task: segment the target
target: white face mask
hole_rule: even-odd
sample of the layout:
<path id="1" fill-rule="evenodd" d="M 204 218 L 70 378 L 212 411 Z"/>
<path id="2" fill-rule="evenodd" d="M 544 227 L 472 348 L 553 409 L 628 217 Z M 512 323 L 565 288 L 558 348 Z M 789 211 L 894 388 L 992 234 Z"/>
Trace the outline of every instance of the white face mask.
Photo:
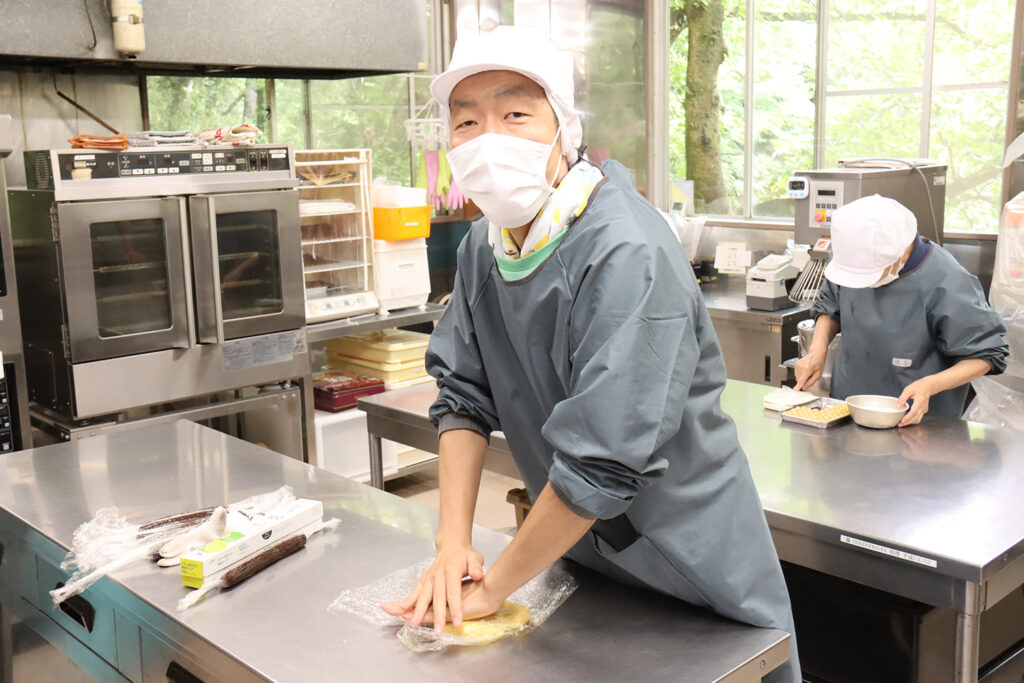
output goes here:
<path id="1" fill-rule="evenodd" d="M 461 191 L 471 199 L 491 222 L 501 227 L 511 228 L 523 225 L 534 219 L 554 189 L 547 177 L 547 165 L 553 147 L 559 139 L 560 127 L 552 143 L 546 144 L 508 135 L 487 132 L 447 152 L 447 159 L 455 181 Z"/>

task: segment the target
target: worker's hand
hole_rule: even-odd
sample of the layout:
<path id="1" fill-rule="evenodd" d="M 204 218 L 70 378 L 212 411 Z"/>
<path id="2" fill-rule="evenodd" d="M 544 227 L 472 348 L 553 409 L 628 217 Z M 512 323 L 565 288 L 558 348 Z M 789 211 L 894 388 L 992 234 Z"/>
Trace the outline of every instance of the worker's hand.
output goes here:
<path id="1" fill-rule="evenodd" d="M 460 626 L 464 616 L 463 601 L 463 578 L 467 577 L 476 583 L 483 580 L 483 557 L 470 546 L 441 546 L 433 563 L 421 577 L 410 595 L 404 599 L 380 605 L 387 613 L 405 618 L 414 626 L 433 622 L 436 632 L 441 632 L 449 614 L 454 625 Z"/>
<path id="2" fill-rule="evenodd" d="M 796 382 L 794 389 L 798 391 L 813 385 L 821 376 L 823 372 L 827 350 L 824 352 L 811 348 L 808 353 L 797 361 L 794 368 L 795 372 Z"/>
<path id="3" fill-rule="evenodd" d="M 498 595 L 488 586 L 486 581 L 473 581 L 466 579 L 462 585 L 461 602 L 463 620 L 477 619 L 497 612 L 507 596 Z M 440 630 L 433 618 L 433 612 L 428 609 L 420 625 L 434 625 L 436 631 L 440 632 L 443 628 L 443 622 Z M 399 616 L 412 623 L 414 612 L 411 610 Z"/>
<path id="4" fill-rule="evenodd" d="M 898 399 L 898 407 L 903 407 L 908 401 L 912 401 L 911 407 L 899 422 L 898 427 L 904 427 L 920 423 L 929 408 L 929 400 L 934 391 L 930 377 L 925 377 L 912 383 L 905 388 Z"/>

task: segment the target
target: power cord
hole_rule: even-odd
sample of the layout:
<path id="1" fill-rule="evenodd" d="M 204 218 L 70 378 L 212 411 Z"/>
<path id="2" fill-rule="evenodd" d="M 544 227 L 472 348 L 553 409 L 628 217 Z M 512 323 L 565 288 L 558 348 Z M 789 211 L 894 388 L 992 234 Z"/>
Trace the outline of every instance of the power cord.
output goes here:
<path id="1" fill-rule="evenodd" d="M 855 165 L 864 162 L 883 162 L 898 163 L 903 165 L 916 171 L 920 177 L 924 185 L 928 199 L 928 204 L 932 220 L 936 232 L 936 236 L 940 241 L 942 236 L 939 232 L 939 226 L 935 212 L 931 187 L 919 164 L 914 163 L 904 159 L 880 157 L 866 157 L 847 161 L 843 161 L 838 164 L 839 168 L 848 167 L 855 167 Z"/>

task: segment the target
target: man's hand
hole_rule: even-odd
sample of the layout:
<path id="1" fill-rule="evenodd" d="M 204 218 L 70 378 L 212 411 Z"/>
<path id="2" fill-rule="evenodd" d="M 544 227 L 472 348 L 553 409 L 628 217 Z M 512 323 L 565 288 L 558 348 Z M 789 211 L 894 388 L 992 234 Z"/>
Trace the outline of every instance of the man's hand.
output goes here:
<path id="1" fill-rule="evenodd" d="M 465 580 L 461 586 L 461 594 L 462 618 L 457 624 L 454 619 L 450 619 L 455 626 L 459 626 L 464 620 L 481 618 L 492 614 L 498 611 L 507 596 L 498 595 L 493 589 L 488 586 L 486 581 L 477 581 Z M 444 626 L 444 622 L 435 621 L 433 610 L 428 610 L 424 615 L 421 625 L 433 624 L 436 632 L 441 632 Z M 411 609 L 401 614 L 396 614 L 414 625 L 414 611 Z"/>
<path id="2" fill-rule="evenodd" d="M 823 352 L 817 349 L 811 348 L 806 355 L 799 359 L 794 366 L 796 381 L 794 389 L 798 391 L 813 385 L 822 375 L 824 367 L 827 350 Z"/>
<path id="3" fill-rule="evenodd" d="M 404 599 L 380 605 L 387 613 L 407 619 L 414 627 L 426 623 L 433 623 L 436 632 L 441 633 L 449 615 L 454 625 L 460 626 L 465 615 L 472 617 L 483 616 L 497 610 L 505 596 L 489 611 L 484 611 L 490 603 L 484 600 L 485 595 L 478 595 L 467 605 L 472 611 L 465 611 L 463 604 L 464 591 L 469 598 L 480 590 L 464 590 L 463 579 L 468 576 L 472 581 L 469 587 L 477 586 L 484 580 L 483 557 L 470 546 L 457 545 L 440 548 L 434 561 L 421 577 L 410 595 Z"/>
<path id="4" fill-rule="evenodd" d="M 932 375 L 913 382 L 904 389 L 898 399 L 898 407 L 903 407 L 909 401 L 913 401 L 911 408 L 903 417 L 897 427 L 904 427 L 920 423 L 924 415 L 928 412 L 930 396 L 936 393 L 932 380 Z"/>

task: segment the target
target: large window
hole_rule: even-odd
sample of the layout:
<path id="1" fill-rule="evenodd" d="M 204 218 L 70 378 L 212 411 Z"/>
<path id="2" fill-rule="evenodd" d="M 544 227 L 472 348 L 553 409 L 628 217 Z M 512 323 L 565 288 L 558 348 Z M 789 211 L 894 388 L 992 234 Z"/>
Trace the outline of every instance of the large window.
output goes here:
<path id="1" fill-rule="evenodd" d="M 1012 29 L 1012 0 L 672 0 L 670 171 L 672 179 L 692 178 L 697 211 L 748 217 L 792 217 L 793 203 L 784 199 L 784 180 L 795 171 L 834 166 L 839 160 L 865 156 L 929 158 L 948 165 L 945 229 L 949 231 L 994 231 L 998 224 L 1001 187 L 1000 158 L 1004 137 Z"/>
<path id="2" fill-rule="evenodd" d="M 147 77 L 147 85 L 150 128 L 156 130 L 199 130 L 247 122 L 254 123 L 265 133 L 258 141 L 289 142 L 296 148 L 369 148 L 373 150 L 374 174 L 406 184 L 410 182 L 410 148 L 402 122 L 410 117 L 409 86 L 411 76 L 403 74 L 338 80 L 275 80 L 198 77 Z"/>
<path id="3" fill-rule="evenodd" d="M 254 124 L 264 132 L 268 132 L 267 82 L 262 79 L 158 76 L 146 78 L 150 129 L 163 131 L 188 130 L 195 132 L 210 128 L 217 128 L 246 122 Z"/>

